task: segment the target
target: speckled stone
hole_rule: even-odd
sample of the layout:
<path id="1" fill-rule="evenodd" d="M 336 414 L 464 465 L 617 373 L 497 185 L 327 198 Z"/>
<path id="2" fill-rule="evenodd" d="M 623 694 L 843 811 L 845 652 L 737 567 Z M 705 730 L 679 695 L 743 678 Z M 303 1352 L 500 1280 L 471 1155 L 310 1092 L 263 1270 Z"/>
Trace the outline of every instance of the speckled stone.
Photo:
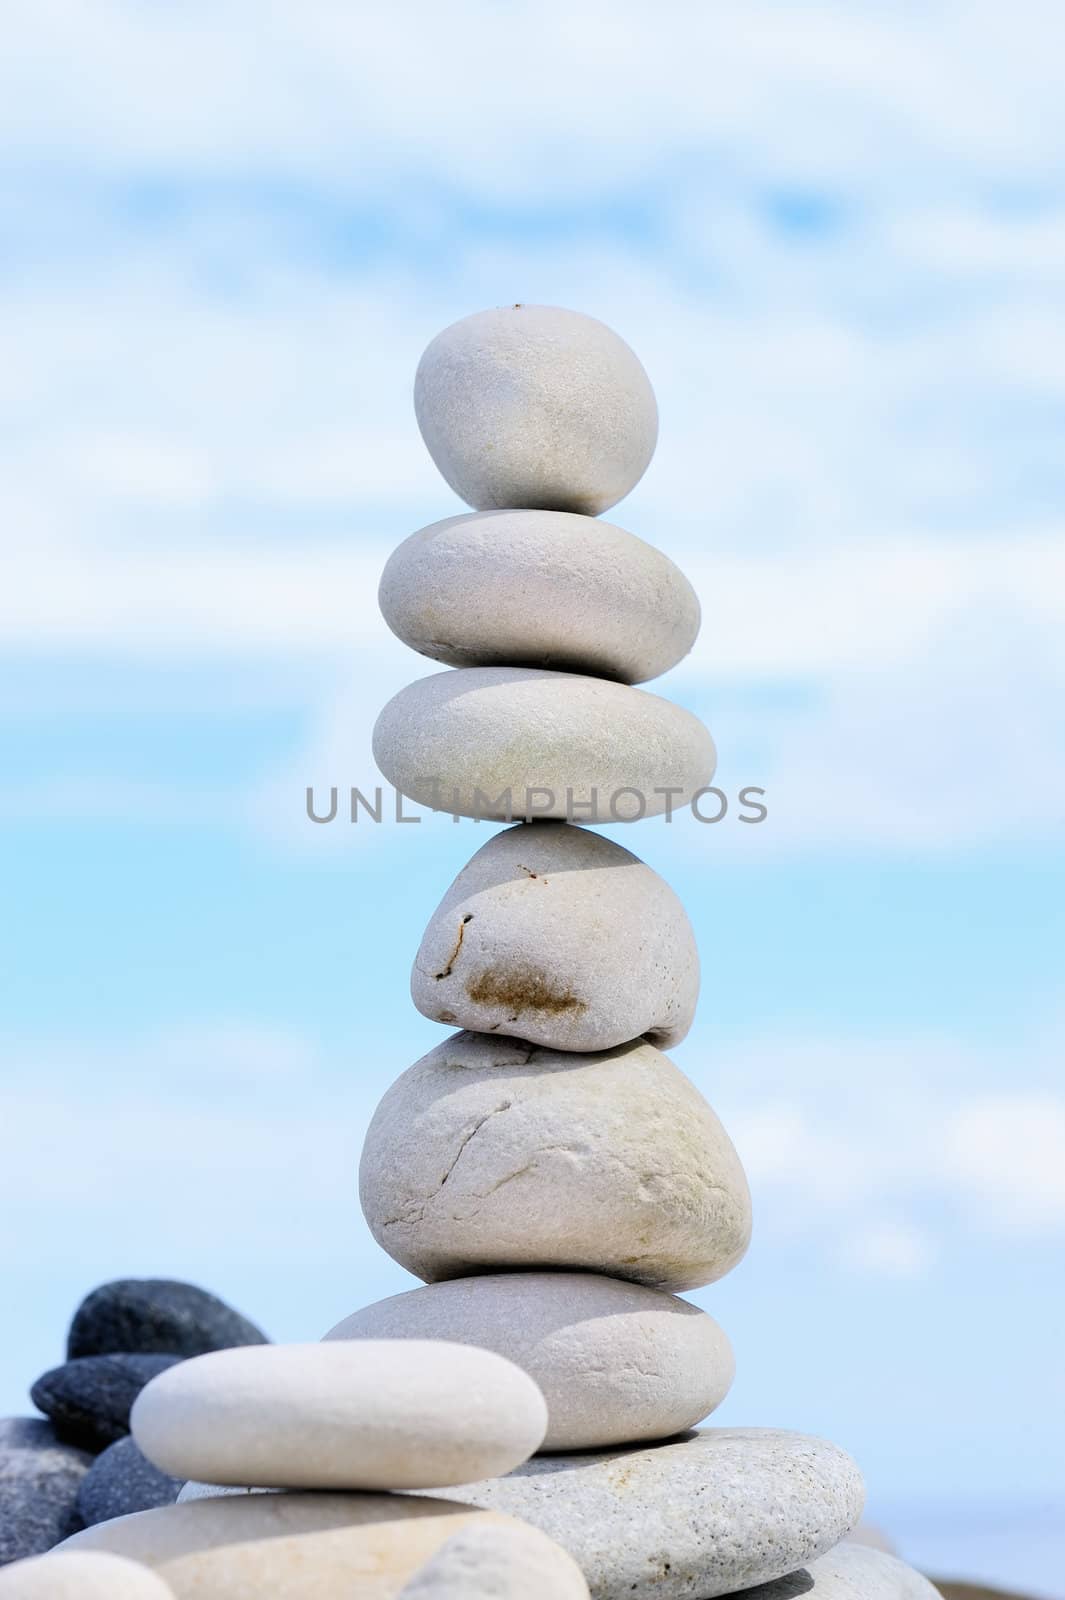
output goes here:
<path id="1" fill-rule="evenodd" d="M 588 1589 L 579 1568 L 567 1553 L 533 1530 L 512 1526 L 474 1526 L 448 1540 L 402 1590 L 400 1600 L 588 1600 Z"/>
<path id="2" fill-rule="evenodd" d="M 503 1474 L 522 1462 L 542 1443 L 547 1423 L 546 1403 L 532 1379 L 514 1364 L 489 1350 L 439 1341 L 368 1340 L 358 1343 L 272 1345 L 209 1353 L 178 1365 L 155 1381 L 139 1397 L 132 1415 L 133 1436 L 150 1461 L 175 1476 L 227 1484 L 312 1489 L 399 1489 L 443 1487 L 477 1473 Z"/>
<path id="3" fill-rule="evenodd" d="M 691 1026 L 699 990 L 699 960 L 692 928 L 679 898 L 659 875 L 616 842 L 590 830 L 555 822 L 521 824 L 493 836 L 471 859 L 452 884 L 430 920 L 413 964 L 410 993 L 418 1010 L 431 1019 L 482 1033 L 499 1032 L 554 1049 L 572 1052 L 606 1050 L 644 1035 L 664 1049 L 682 1040 Z"/>
<path id="4" fill-rule="evenodd" d="M 404 1585 L 427 1563 L 443 1543 L 478 1526 L 514 1527 L 510 1519 L 433 1496 L 269 1492 L 219 1494 L 109 1522 L 79 1533 L 62 1548 L 66 1550 L 105 1550 L 147 1565 L 169 1584 L 177 1600 L 260 1600 L 283 1596 L 285 1600 L 356 1600 L 396 1600 Z"/>
<path id="5" fill-rule="evenodd" d="M 455 1279 L 403 1292 L 356 1312 L 334 1328 L 326 1338 L 438 1338 L 483 1346 L 507 1357 L 531 1375 L 546 1398 L 550 1420 L 542 1448 L 553 1451 L 608 1446 L 666 1437 L 689 1428 L 716 1408 L 729 1389 L 735 1366 L 728 1337 L 708 1314 L 688 1302 L 644 1286 L 586 1273 L 515 1272 Z"/>
<path id="6" fill-rule="evenodd" d="M 173 1600 L 173 1591 L 156 1575 L 144 1566 L 101 1552 L 71 1552 L 46 1555 L 17 1563 L 0 1570 L 0 1597 L 4 1600 Z"/>
<path id="7" fill-rule="evenodd" d="M 266 1342 L 265 1336 L 254 1324 L 212 1294 L 192 1284 L 166 1279 L 124 1279 L 106 1283 L 88 1295 L 75 1313 L 68 1336 L 68 1359 L 121 1352 L 171 1354 L 190 1357 L 214 1349 Z"/>
<path id="8" fill-rule="evenodd" d="M 164 1473 L 150 1463 L 130 1436 L 115 1442 L 96 1458 L 80 1486 L 77 1503 L 79 1515 L 87 1527 L 116 1517 L 175 1503 L 183 1481 Z"/>
<path id="9" fill-rule="evenodd" d="M 723 1276 L 741 1258 L 751 1235 L 750 1195 L 738 1156 L 715 1113 L 680 1070 L 650 1044 L 638 1042 L 605 1053 L 578 1055 L 549 1051 L 498 1036 L 462 1033 L 443 1043 L 400 1076 L 383 1097 L 367 1131 L 359 1174 L 363 1210 L 376 1239 L 398 1262 L 426 1281 L 511 1269 L 564 1268 L 596 1272 L 674 1291 L 697 1287 Z"/>
<path id="10" fill-rule="evenodd" d="M 584 1573 L 594 1600 L 707 1600 L 785 1576 L 832 1549 L 860 1517 L 865 1491 L 856 1465 L 840 1447 L 805 1435 L 765 1429 L 706 1429 L 673 1443 L 628 1451 L 536 1457 L 507 1477 L 465 1486 L 455 1492 L 468 1502 L 525 1519 L 570 1552 Z"/>
<path id="11" fill-rule="evenodd" d="M 700 605 L 691 584 L 661 551 L 608 522 L 564 512 L 503 510 L 450 517 L 413 533 L 392 553 L 381 577 L 378 604 L 394 634 L 421 654 L 457 667 L 488 665 L 524 666 L 606 677 L 630 684 L 649 680 L 670 669 L 690 652 L 700 625 Z"/>
<path id="12" fill-rule="evenodd" d="M 416 416 L 425 443 L 442 476 L 462 499 L 478 509 L 536 507 L 598 514 L 625 496 L 645 472 L 657 443 L 658 411 L 648 376 L 630 347 L 606 325 L 585 315 L 558 307 L 520 304 L 478 312 L 451 325 L 433 339 L 417 367 L 414 394 Z"/>
<path id="13" fill-rule="evenodd" d="M 387 782 L 412 801 L 432 809 L 491 820 L 633 821 L 681 808 L 712 781 L 717 755 L 708 729 L 687 710 L 647 691 L 599 678 L 523 668 L 477 667 L 451 670 L 414 681 L 392 698 L 381 712 L 373 732 L 373 755 Z"/>
<path id="14" fill-rule="evenodd" d="M 0 1566 L 45 1552 L 81 1526 L 76 1507 L 78 1489 L 93 1460 L 89 1453 L 58 1441 L 51 1423 L 39 1418 L 0 1419 Z"/>
<path id="15" fill-rule="evenodd" d="M 150 1380 L 180 1360 L 178 1356 L 153 1354 L 116 1354 L 77 1358 L 43 1374 L 32 1386 L 31 1399 L 51 1420 L 59 1438 L 96 1452 L 129 1433 L 130 1408 L 139 1393 Z"/>
<path id="16" fill-rule="evenodd" d="M 826 1555 L 809 1563 L 802 1569 L 776 1581 L 744 1591 L 743 1600 L 939 1600 L 939 1593 L 929 1580 L 890 1554 L 870 1547 L 864 1547 L 848 1540 Z"/>

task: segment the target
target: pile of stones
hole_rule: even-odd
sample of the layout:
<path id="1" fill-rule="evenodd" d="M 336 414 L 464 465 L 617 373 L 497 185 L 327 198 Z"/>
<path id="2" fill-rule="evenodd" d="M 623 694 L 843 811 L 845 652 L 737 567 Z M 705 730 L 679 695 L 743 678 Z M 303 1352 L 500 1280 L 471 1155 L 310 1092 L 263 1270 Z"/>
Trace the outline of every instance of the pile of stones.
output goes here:
<path id="1" fill-rule="evenodd" d="M 433 340 L 418 369 L 414 401 L 425 442 L 447 481 L 475 510 L 416 532 L 390 558 L 381 581 L 381 610 L 398 637 L 448 668 L 404 688 L 380 714 L 373 740 L 380 771 L 405 796 L 452 815 L 521 822 L 493 836 L 460 873 L 430 920 L 413 965 L 412 999 L 426 1017 L 461 1029 L 403 1074 L 386 1094 L 369 1127 L 360 1170 L 361 1204 L 375 1238 L 424 1285 L 353 1313 L 318 1344 L 213 1350 L 157 1372 L 132 1405 L 133 1441 L 168 1482 L 189 1479 L 177 1503 L 89 1527 L 23 1575 L 63 1560 L 80 1596 L 110 1562 L 109 1595 L 338 1597 L 698 1600 L 745 1591 L 759 1600 L 928 1600 L 936 1591 L 890 1555 L 846 1540 L 862 1512 L 863 1482 L 846 1452 L 823 1440 L 772 1429 L 696 1428 L 730 1390 L 734 1358 L 725 1332 L 680 1292 L 713 1283 L 739 1262 L 751 1234 L 750 1196 L 738 1156 L 713 1110 L 665 1053 L 691 1027 L 700 979 L 691 925 L 670 886 L 630 852 L 585 824 L 667 813 L 711 784 L 716 757 L 709 733 L 689 712 L 634 686 L 669 669 L 690 650 L 699 626 L 699 601 L 678 568 L 650 545 L 600 518 L 645 472 L 657 439 L 657 408 L 646 374 L 630 348 L 600 322 L 559 309 L 516 306 L 467 318 Z"/>
<path id="2" fill-rule="evenodd" d="M 178 1281 L 125 1279 L 108 1283 L 91 1292 L 77 1308 L 67 1333 L 67 1361 L 43 1374 L 31 1387 L 31 1398 L 44 1417 L 0 1419 L 0 1567 L 46 1551 L 73 1532 L 120 1515 L 175 1502 L 184 1480 L 171 1478 L 149 1462 L 129 1435 L 130 1412 L 137 1395 L 149 1380 L 178 1362 L 210 1351 L 267 1342 L 262 1330 L 216 1296 L 196 1286 Z"/>

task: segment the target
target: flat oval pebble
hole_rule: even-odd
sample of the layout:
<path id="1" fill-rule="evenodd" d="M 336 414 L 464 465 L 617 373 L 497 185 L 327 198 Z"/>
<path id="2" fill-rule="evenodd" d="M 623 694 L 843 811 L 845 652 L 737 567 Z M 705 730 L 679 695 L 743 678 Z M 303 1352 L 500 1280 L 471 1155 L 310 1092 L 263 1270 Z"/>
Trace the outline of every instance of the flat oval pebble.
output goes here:
<path id="1" fill-rule="evenodd" d="M 415 410 L 422 437 L 439 471 L 458 495 L 474 508 L 551 508 L 595 515 L 613 505 L 633 488 L 650 463 L 657 441 L 658 411 L 648 376 L 631 348 L 605 324 L 585 315 L 558 307 L 519 304 L 472 314 L 444 329 L 427 347 L 417 369 L 414 392 Z"/>
<path id="2" fill-rule="evenodd" d="M 83 1552 L 66 1551 L 56 1554 L 48 1554 L 17 1563 L 0 1570 L 0 1597 L 4 1600 L 174 1600 L 173 1591 L 147 1567 L 103 1552 L 89 1551 Z"/>
<path id="3" fill-rule="evenodd" d="M 826 1555 L 808 1563 L 804 1568 L 776 1581 L 744 1591 L 744 1600 L 819 1600 L 940 1600 L 939 1592 L 928 1579 L 890 1554 L 870 1547 L 864 1547 L 848 1540 Z"/>
<path id="4" fill-rule="evenodd" d="M 737 1153 L 711 1107 L 668 1057 L 643 1041 L 598 1054 L 562 1054 L 498 1036 L 461 1033 L 444 1042 L 400 1076 L 383 1097 L 368 1128 L 361 1161 L 359 1196 L 374 1238 L 401 1264 L 426 1281 L 520 1268 L 579 1268 L 675 1291 L 704 1285 L 724 1275 L 742 1257 L 751 1233 L 750 1195 Z"/>
<path id="5" fill-rule="evenodd" d="M 709 732 L 693 714 L 650 692 L 598 678 L 524 668 L 478 667 L 446 671 L 410 683 L 383 708 L 373 731 L 373 753 L 380 770 L 395 789 L 422 806 L 472 817 L 495 820 L 633 821 L 684 806 L 712 781 L 717 756 Z"/>
<path id="6" fill-rule="evenodd" d="M 32 1386 L 31 1399 L 51 1420 L 59 1438 L 96 1452 L 128 1434 L 130 1411 L 137 1396 L 148 1382 L 181 1359 L 174 1355 L 121 1353 L 77 1358 L 43 1374 Z"/>
<path id="7" fill-rule="evenodd" d="M 76 1505 L 80 1485 L 92 1463 L 91 1454 L 58 1440 L 51 1423 L 41 1418 L 0 1418 L 0 1566 L 47 1551 L 80 1525 Z"/>
<path id="8" fill-rule="evenodd" d="M 533 1530 L 513 1525 L 472 1525 L 446 1542 L 402 1590 L 400 1600 L 588 1600 L 588 1589 L 579 1567 L 567 1553 Z"/>
<path id="9" fill-rule="evenodd" d="M 497 1031 L 555 1049 L 573 1052 L 604 1050 L 644 1035 L 665 1048 L 683 1039 L 693 1020 L 699 987 L 699 959 L 692 928 L 680 900 L 666 882 L 630 852 L 604 836 L 561 822 L 522 824 L 493 836 L 473 857 L 452 884 L 429 923 L 412 967 L 411 994 L 417 1009 L 431 1019 L 482 1033 Z"/>
<path id="10" fill-rule="evenodd" d="M 117 1520 L 77 1534 L 63 1546 L 64 1551 L 104 1550 L 145 1564 L 169 1585 L 177 1600 L 274 1600 L 395 1600 L 404 1587 L 445 1542 L 477 1526 L 514 1527 L 511 1519 L 436 1497 L 396 1495 L 271 1492 L 215 1495 Z"/>
<path id="11" fill-rule="evenodd" d="M 556 1451 L 608 1446 L 671 1436 L 687 1429 L 710 1413 L 727 1394 L 734 1372 L 733 1352 L 725 1333 L 709 1315 L 688 1302 L 644 1286 L 586 1273 L 519 1272 L 454 1279 L 404 1292 L 357 1311 L 327 1334 L 328 1340 L 371 1338 L 438 1338 L 483 1346 L 507 1357 L 530 1374 L 546 1397 L 549 1419 L 543 1449 Z"/>
<path id="12" fill-rule="evenodd" d="M 483 1475 L 505 1473 L 538 1449 L 547 1428 L 546 1403 L 533 1381 L 515 1365 L 490 1351 L 441 1342 L 369 1341 L 362 1343 L 271 1345 L 211 1353 L 179 1364 L 146 1388 L 134 1407 L 132 1423 L 136 1443 L 156 1466 L 176 1477 L 228 1484 L 323 1489 L 401 1489 L 442 1487 L 470 1476 L 470 1466 Z"/>
<path id="13" fill-rule="evenodd" d="M 68 1334 L 67 1359 L 114 1353 L 155 1353 L 190 1356 L 216 1349 L 266 1342 L 266 1337 L 257 1326 L 216 1296 L 192 1284 L 170 1279 L 124 1279 L 108 1282 L 90 1293 L 77 1309 Z"/>
<path id="14" fill-rule="evenodd" d="M 424 528 L 407 538 L 390 556 L 380 581 L 379 604 L 387 624 L 400 639 L 422 654 L 452 666 L 503 665 L 535 667 L 605 677 L 631 684 L 654 678 L 684 659 L 694 644 L 700 625 L 700 603 L 689 581 L 661 551 L 613 524 L 571 513 L 536 510 L 502 510 L 453 516 Z"/>
<path id="15" fill-rule="evenodd" d="M 832 1443 L 800 1434 L 768 1429 L 706 1429 L 674 1443 L 627 1451 L 539 1456 L 505 1478 L 464 1486 L 457 1492 L 465 1501 L 524 1519 L 570 1552 L 583 1572 L 594 1600 L 707 1600 L 790 1574 L 834 1547 L 860 1517 L 865 1492 L 861 1476 L 851 1457 Z"/>
<path id="16" fill-rule="evenodd" d="M 183 1480 L 162 1472 L 148 1460 L 132 1438 L 127 1436 L 115 1442 L 97 1457 L 80 1485 L 77 1501 L 78 1512 L 84 1524 L 90 1526 L 116 1517 L 175 1503 Z"/>

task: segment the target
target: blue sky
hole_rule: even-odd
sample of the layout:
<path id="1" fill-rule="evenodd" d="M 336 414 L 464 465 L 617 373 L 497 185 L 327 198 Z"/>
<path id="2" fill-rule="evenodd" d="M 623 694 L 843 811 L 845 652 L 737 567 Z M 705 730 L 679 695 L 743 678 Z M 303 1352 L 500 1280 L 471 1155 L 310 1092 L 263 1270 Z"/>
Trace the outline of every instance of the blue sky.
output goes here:
<path id="1" fill-rule="evenodd" d="M 1060 971 L 1065 932 L 1065 550 L 1062 546 L 1065 264 L 1059 16 L 1049 3 L 625 5 L 161 5 L 16 3 L 7 9 L 0 78 L 3 580 L 0 590 L 3 931 L 5 1323 L 0 1405 L 19 1412 L 83 1291 L 108 1275 L 166 1273 L 204 1281 L 285 1338 L 314 1337 L 358 1305 L 409 1281 L 372 1243 L 355 1202 L 354 1171 L 366 1120 L 389 1081 L 442 1035 L 409 1005 L 408 965 L 434 904 L 486 830 L 428 817 L 418 828 L 311 827 L 304 786 L 375 782 L 368 737 L 378 708 L 407 680 L 435 669 L 393 641 L 375 610 L 379 567 L 407 532 L 461 508 L 420 445 L 409 396 L 418 354 L 439 327 L 472 310 L 521 298 L 583 309 L 613 324 L 642 356 L 660 398 L 662 441 L 648 476 L 610 518 L 668 550 L 700 590 L 704 629 L 692 658 L 654 686 L 704 716 L 720 746 L 722 787 L 765 786 L 771 813 L 762 827 L 645 824 L 621 837 L 678 886 L 695 919 L 706 966 L 698 1025 L 675 1055 L 729 1125 L 753 1181 L 756 1243 L 733 1276 L 699 1295 L 733 1336 L 740 1373 L 719 1418 L 830 1433 L 859 1456 L 875 1513 L 915 1559 L 1064 1595 L 1045 1526 L 1061 1495 L 1065 1099 Z"/>

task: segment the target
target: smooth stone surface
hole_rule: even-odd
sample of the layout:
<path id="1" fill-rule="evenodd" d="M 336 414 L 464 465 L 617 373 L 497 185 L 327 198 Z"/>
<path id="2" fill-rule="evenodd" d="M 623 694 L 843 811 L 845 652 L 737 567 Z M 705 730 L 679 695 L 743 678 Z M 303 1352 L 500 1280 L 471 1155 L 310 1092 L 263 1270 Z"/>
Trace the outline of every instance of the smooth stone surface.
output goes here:
<path id="1" fill-rule="evenodd" d="M 222 1494 L 128 1517 L 78 1533 L 63 1549 L 104 1549 L 149 1566 L 169 1584 L 178 1600 L 331 1600 L 392 1600 L 446 1541 L 479 1525 L 512 1527 L 510 1520 L 448 1500 L 423 1496 L 309 1493 Z"/>
<path id="2" fill-rule="evenodd" d="M 929 1580 L 890 1554 L 848 1540 L 826 1555 L 809 1563 L 802 1569 L 776 1581 L 744 1591 L 744 1600 L 852 1600 L 939 1600 L 938 1593 Z"/>
<path id="3" fill-rule="evenodd" d="M 549 1424 L 542 1448 L 553 1451 L 607 1446 L 666 1437 L 684 1431 L 710 1413 L 727 1394 L 735 1369 L 730 1341 L 714 1320 L 699 1308 L 655 1289 L 590 1274 L 533 1272 L 461 1278 L 408 1291 L 371 1305 L 344 1320 L 326 1336 L 329 1340 L 368 1338 L 441 1338 L 484 1346 L 517 1363 L 536 1381 L 548 1402 Z"/>
<path id="4" fill-rule="evenodd" d="M 77 1309 L 68 1334 L 68 1359 L 121 1352 L 158 1353 L 191 1356 L 217 1349 L 266 1342 L 266 1337 L 254 1324 L 212 1294 L 192 1284 L 166 1279 L 125 1279 L 106 1283 L 89 1294 Z"/>
<path id="5" fill-rule="evenodd" d="M 412 968 L 411 994 L 418 1011 L 434 1020 L 485 1034 L 496 1031 L 554 1049 L 572 1052 L 606 1050 L 644 1035 L 664 1048 L 681 1041 L 691 1027 L 699 990 L 699 959 L 692 927 L 677 895 L 653 870 L 611 839 L 562 822 L 521 824 L 495 835 L 477 852 L 453 882 L 428 924 Z"/>
<path id="6" fill-rule="evenodd" d="M 0 1419 L 0 1566 L 45 1552 L 80 1526 L 76 1505 L 78 1489 L 93 1460 L 88 1453 L 58 1441 L 51 1423 L 39 1418 Z"/>
<path id="7" fill-rule="evenodd" d="M 4 1600 L 173 1600 L 173 1592 L 160 1578 L 144 1566 L 101 1552 L 65 1552 L 38 1557 L 6 1567 L 0 1574 L 0 1597 Z"/>
<path id="8" fill-rule="evenodd" d="M 596 514 L 616 503 L 634 487 L 649 465 L 657 442 L 658 412 L 650 380 L 631 348 L 606 325 L 586 315 L 557 307 L 518 304 L 479 312 L 451 325 L 434 338 L 421 358 L 415 377 L 415 411 L 423 439 L 439 471 L 458 495 L 474 508 L 546 508 Z"/>
<path id="9" fill-rule="evenodd" d="M 43 1374 L 31 1387 L 31 1400 L 51 1419 L 58 1438 L 96 1452 L 129 1433 L 129 1416 L 134 1400 L 147 1383 L 181 1359 L 174 1355 L 117 1354 L 77 1358 Z"/>
<path id="10" fill-rule="evenodd" d="M 317 1489 L 397 1489 L 442 1487 L 469 1477 L 471 1464 L 479 1475 L 502 1475 L 526 1459 L 541 1444 L 547 1425 L 546 1402 L 529 1375 L 493 1352 L 452 1343 L 373 1340 L 359 1343 L 272 1345 L 211 1353 L 180 1364 L 154 1382 L 138 1399 L 132 1418 L 134 1438 L 151 1462 L 176 1477 L 227 1484 Z"/>
<path id="11" fill-rule="evenodd" d="M 77 1502 L 78 1513 L 87 1527 L 116 1517 L 175 1503 L 184 1480 L 165 1474 L 150 1463 L 130 1436 L 117 1441 L 96 1458 L 80 1486 Z"/>
<path id="12" fill-rule="evenodd" d="M 692 585 L 666 555 L 629 532 L 597 519 L 564 512 L 501 509 L 446 518 L 414 533 L 394 551 L 383 570 L 378 599 L 384 619 L 399 638 L 421 654 L 453 666 L 504 665 L 534 667 L 604 677 L 631 684 L 649 680 L 670 669 L 690 652 L 700 628 L 700 605 Z"/>
<path id="13" fill-rule="evenodd" d="M 373 755 L 386 780 L 407 798 L 427 808 L 491 820 L 629 821 L 683 807 L 712 781 L 717 756 L 709 731 L 690 712 L 650 692 L 598 678 L 524 668 L 480 667 L 445 671 L 411 683 L 391 699 L 379 716 L 373 732 Z"/>
<path id="14" fill-rule="evenodd" d="M 508 1269 L 580 1268 L 673 1291 L 698 1287 L 723 1276 L 742 1257 L 751 1236 L 750 1196 L 738 1156 L 714 1111 L 669 1058 L 643 1041 L 598 1054 L 567 1055 L 498 1036 L 461 1033 L 444 1042 L 400 1076 L 383 1097 L 367 1131 L 360 1168 L 360 1197 L 368 1224 L 383 1249 L 425 1282 Z"/>
<path id="15" fill-rule="evenodd" d="M 800 1434 L 764 1429 L 708 1429 L 673 1443 L 633 1451 L 537 1457 L 507 1477 L 461 1487 L 463 1500 L 527 1520 L 569 1551 L 583 1571 L 594 1600 L 706 1600 L 789 1574 L 832 1549 L 860 1517 L 864 1496 L 863 1481 L 852 1459 L 836 1445 Z"/>
<path id="16" fill-rule="evenodd" d="M 588 1589 L 578 1566 L 566 1552 L 529 1528 L 476 1525 L 448 1540 L 402 1590 L 401 1600 L 588 1600 Z"/>

